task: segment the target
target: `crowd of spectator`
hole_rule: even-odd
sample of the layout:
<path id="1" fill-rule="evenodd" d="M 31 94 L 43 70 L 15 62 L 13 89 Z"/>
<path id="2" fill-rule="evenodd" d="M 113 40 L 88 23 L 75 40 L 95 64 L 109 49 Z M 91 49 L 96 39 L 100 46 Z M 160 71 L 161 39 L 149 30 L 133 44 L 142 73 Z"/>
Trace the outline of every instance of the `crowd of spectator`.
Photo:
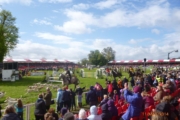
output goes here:
<path id="1" fill-rule="evenodd" d="M 130 83 L 126 77 L 117 80 L 117 82 L 115 78 L 112 82 L 109 80 L 107 78 L 105 82 L 106 86 L 104 89 L 101 84 L 97 83 L 93 86 L 90 86 L 89 91 L 85 95 L 85 99 L 86 103 L 90 106 L 90 109 L 88 110 L 83 109 L 82 102 L 82 95 L 85 87 L 81 88 L 79 85 L 75 91 L 66 87 L 57 89 L 57 106 L 56 110 L 50 107 L 52 103 L 52 93 L 48 87 L 46 93 L 40 94 L 35 104 L 35 109 L 34 113 L 36 120 L 149 120 L 180 120 L 179 101 L 180 96 L 178 93 L 180 90 L 179 86 L 180 76 L 180 70 L 172 70 L 168 71 L 161 69 L 157 69 L 156 71 L 150 74 L 145 75 L 141 76 L 134 76 L 130 78 Z M 22 116 L 21 109 L 16 115 L 14 107 L 8 106 L 5 111 L 5 115 L 2 120 L 22 120 Z M 76 110 L 75 97 L 77 95 L 77 102 L 80 109 L 78 114 L 74 114 L 69 111 Z M 16 112 L 18 107 L 20 105 L 16 105 Z M 12 117 L 17 119 L 9 119 Z"/>

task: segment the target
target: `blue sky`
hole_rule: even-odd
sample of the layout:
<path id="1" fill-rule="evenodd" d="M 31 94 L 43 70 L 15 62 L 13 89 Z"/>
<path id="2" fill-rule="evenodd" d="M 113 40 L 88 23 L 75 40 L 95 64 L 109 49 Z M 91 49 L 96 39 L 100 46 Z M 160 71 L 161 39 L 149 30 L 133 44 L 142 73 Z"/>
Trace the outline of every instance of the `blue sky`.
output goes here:
<path id="1" fill-rule="evenodd" d="M 167 59 L 167 53 L 174 50 L 179 49 L 179 53 L 172 53 L 169 57 L 180 57 L 180 1 L 178 0 L 0 0 L 1 10 L 3 9 L 11 11 L 13 16 L 16 17 L 16 24 L 19 29 L 19 42 L 14 50 L 13 49 L 7 57 L 10 57 L 15 59 L 19 58 L 38 59 L 44 58 L 49 59 L 70 60 L 77 61 L 87 57 L 91 50 L 100 50 L 101 52 L 104 47 L 112 47 L 116 52 L 116 60 L 136 60 L 145 58 L 150 59 Z"/>

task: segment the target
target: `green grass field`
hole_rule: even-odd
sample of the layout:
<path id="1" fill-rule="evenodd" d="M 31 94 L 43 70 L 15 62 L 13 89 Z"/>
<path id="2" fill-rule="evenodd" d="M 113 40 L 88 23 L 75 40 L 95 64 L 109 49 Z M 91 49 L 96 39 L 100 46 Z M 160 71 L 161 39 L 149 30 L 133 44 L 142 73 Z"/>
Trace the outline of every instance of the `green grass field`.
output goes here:
<path id="1" fill-rule="evenodd" d="M 37 100 L 38 96 L 39 93 L 46 92 L 45 88 L 43 89 L 38 92 L 33 92 L 26 94 L 26 88 L 27 90 L 28 86 L 32 86 L 35 83 L 42 82 L 44 78 L 44 76 L 25 76 L 20 80 L 13 82 L 7 81 L 9 82 L 1 81 L 0 82 L 0 91 L 2 91 L 6 92 L 5 96 L 4 97 L 0 99 L 0 103 L 3 108 L 7 105 L 4 102 L 7 97 L 18 98 L 20 98 L 21 96 L 24 105 L 26 104 L 33 103 Z M 76 76 L 79 78 L 80 82 L 79 86 L 80 85 L 82 87 L 86 87 L 86 89 L 87 91 L 92 84 L 94 86 L 96 82 L 100 83 L 104 88 L 105 86 L 105 78 L 103 79 L 95 79 L 94 77 L 90 78 L 84 78 L 80 77 L 77 73 L 77 71 L 74 72 L 76 72 Z M 30 110 L 30 120 L 34 120 L 34 105 Z M 57 91 L 53 89 L 52 91 L 51 89 L 53 96 L 53 98 L 56 98 Z M 89 109 L 89 108 L 85 103 L 85 98 L 83 95 L 83 104 L 85 107 L 85 108 Z M 94 72 L 97 70 L 95 69 L 91 70 L 85 69 L 84 68 L 85 72 Z M 128 74 L 123 72 L 122 75 L 128 77 Z M 74 89 L 74 85 L 69 85 L 69 89 L 70 88 Z M 59 84 L 61 83 L 54 83 L 52 84 L 59 85 L 60 85 L 61 88 L 63 86 Z M 109 80 L 113 80 L 113 78 L 112 77 L 108 77 Z M 56 108 L 55 104 L 50 107 Z M 51 73 L 52 71 L 48 72 Z M 78 112 L 76 111 L 75 111 L 73 112 Z"/>

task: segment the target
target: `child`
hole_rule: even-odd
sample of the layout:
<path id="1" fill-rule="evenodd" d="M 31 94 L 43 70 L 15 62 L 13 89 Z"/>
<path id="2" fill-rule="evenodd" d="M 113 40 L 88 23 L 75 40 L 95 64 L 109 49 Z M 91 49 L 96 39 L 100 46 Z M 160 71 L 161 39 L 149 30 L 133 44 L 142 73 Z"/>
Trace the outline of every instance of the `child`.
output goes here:
<path id="1" fill-rule="evenodd" d="M 109 80 L 108 89 L 108 94 L 112 94 L 113 91 L 112 84 Z"/>
<path id="2" fill-rule="evenodd" d="M 21 120 L 23 120 L 23 105 L 21 99 L 18 99 L 17 104 L 15 106 L 16 112 L 18 115 L 20 119 Z"/>

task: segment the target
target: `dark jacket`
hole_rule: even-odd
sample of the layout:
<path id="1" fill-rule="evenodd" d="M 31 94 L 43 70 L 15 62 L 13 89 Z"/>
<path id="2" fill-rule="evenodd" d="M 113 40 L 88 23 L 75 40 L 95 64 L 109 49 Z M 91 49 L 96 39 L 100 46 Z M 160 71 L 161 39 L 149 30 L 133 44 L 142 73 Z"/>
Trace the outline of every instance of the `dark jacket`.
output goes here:
<path id="1" fill-rule="evenodd" d="M 44 96 L 44 98 L 46 105 L 51 105 L 52 94 L 51 91 L 47 91 L 47 92 Z"/>
<path id="2" fill-rule="evenodd" d="M 70 90 L 70 94 L 71 102 L 75 102 L 75 94 L 76 96 L 75 92 L 71 91 Z"/>
<path id="3" fill-rule="evenodd" d="M 81 88 L 77 88 L 75 93 L 78 95 L 82 95 L 83 91 L 85 88 L 85 87 Z"/>
<path id="4" fill-rule="evenodd" d="M 117 90 L 118 89 L 117 82 L 116 80 L 113 80 L 112 84 L 113 90 Z"/>
<path id="5" fill-rule="evenodd" d="M 4 115 L 1 120 L 20 120 L 20 119 L 16 113 L 11 113 Z"/>
<path id="6" fill-rule="evenodd" d="M 53 113 L 52 115 L 54 119 L 54 120 L 58 120 L 59 118 L 57 113 Z"/>
<path id="7" fill-rule="evenodd" d="M 113 115 L 111 116 L 118 116 L 118 111 L 114 104 L 114 101 L 113 100 L 109 100 L 107 103 L 108 104 L 108 108 L 109 112 Z"/>
<path id="8" fill-rule="evenodd" d="M 92 102 L 97 102 L 97 96 L 95 90 L 94 91 L 92 86 L 91 85 L 89 92 L 87 93 L 86 100 L 87 103 Z"/>
<path id="9" fill-rule="evenodd" d="M 122 82 L 123 83 L 123 87 L 125 83 L 128 83 L 128 79 L 126 78 L 124 78 Z"/>
<path id="10" fill-rule="evenodd" d="M 102 109 L 102 113 L 101 116 L 102 120 L 111 120 L 112 116 L 108 109 L 108 105 L 107 104 L 103 104 L 101 108 Z"/>
<path id="11" fill-rule="evenodd" d="M 149 74 L 147 77 L 147 81 L 152 87 L 153 85 L 153 81 L 151 76 Z"/>
<path id="12" fill-rule="evenodd" d="M 64 91 L 62 95 L 62 101 L 64 101 L 65 102 L 70 100 L 70 92 L 66 91 Z"/>
<path id="13" fill-rule="evenodd" d="M 42 116 L 43 114 L 43 117 L 46 112 L 46 107 L 45 103 L 43 99 L 39 98 L 36 102 L 35 105 L 35 109 L 34 113 L 35 115 L 39 115 Z"/>
<path id="14" fill-rule="evenodd" d="M 103 99 L 100 104 L 100 106 L 101 106 L 106 103 L 107 103 L 109 99 Z"/>

